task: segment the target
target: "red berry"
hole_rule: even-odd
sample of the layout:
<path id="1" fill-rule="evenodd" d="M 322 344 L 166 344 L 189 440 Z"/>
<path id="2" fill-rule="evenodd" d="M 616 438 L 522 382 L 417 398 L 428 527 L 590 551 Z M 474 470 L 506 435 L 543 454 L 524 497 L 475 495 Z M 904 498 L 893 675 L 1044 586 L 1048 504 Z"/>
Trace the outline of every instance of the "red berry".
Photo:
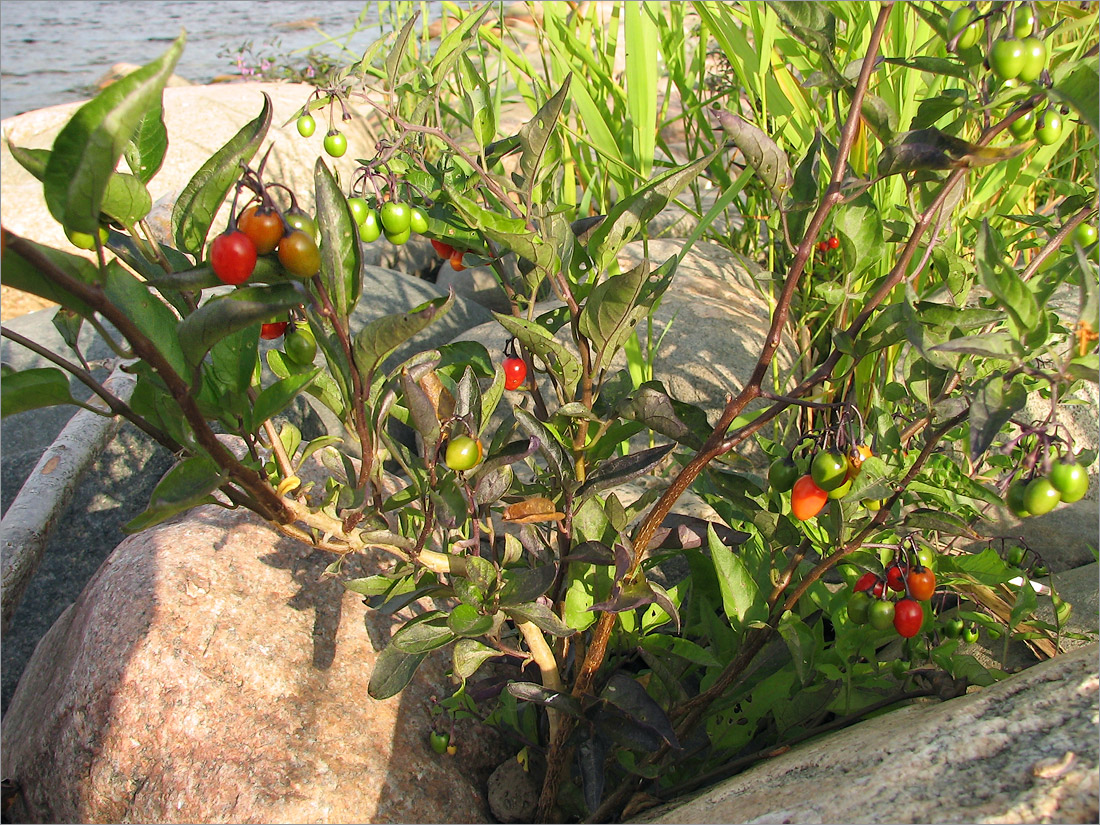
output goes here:
<path id="1" fill-rule="evenodd" d="M 805 520 L 815 517 L 825 505 L 828 499 L 828 493 L 818 486 L 811 475 L 807 474 L 798 479 L 793 486 L 791 493 L 791 512 L 798 520 Z"/>
<path id="2" fill-rule="evenodd" d="M 854 586 L 854 591 L 859 592 L 869 590 L 875 598 L 880 598 L 884 591 L 884 583 L 873 573 L 869 572 L 861 576 Z"/>
<path id="3" fill-rule="evenodd" d="M 924 620 L 923 608 L 918 601 L 907 598 L 898 601 L 895 606 L 893 624 L 898 633 L 905 638 L 911 638 L 919 632 Z"/>
<path id="4" fill-rule="evenodd" d="M 822 241 L 817 244 L 817 248 L 818 252 L 823 253 L 827 252 L 829 245 L 827 241 Z"/>
<path id="5" fill-rule="evenodd" d="M 277 339 L 283 335 L 288 324 L 286 321 L 263 323 L 260 331 L 261 338 L 269 340 Z"/>
<path id="6" fill-rule="evenodd" d="M 505 389 L 510 390 L 514 390 L 523 384 L 526 377 L 527 369 L 526 364 L 522 359 L 514 357 L 509 357 L 503 363 L 503 368 L 505 375 Z"/>
<path id="7" fill-rule="evenodd" d="M 900 592 L 905 589 L 905 578 L 909 568 L 893 564 L 886 570 L 888 587 L 895 591 Z"/>
<path id="8" fill-rule="evenodd" d="M 827 240 L 828 248 L 834 250 L 838 248 L 840 244 L 839 240 L 836 236 L 832 236 Z"/>
<path id="9" fill-rule="evenodd" d="M 446 259 L 450 259 L 454 252 L 454 248 L 450 245 L 444 242 L 432 238 L 431 243 L 439 257 Z"/>
<path id="10" fill-rule="evenodd" d="M 216 275 L 222 282 L 235 285 L 243 283 L 251 276 L 257 262 L 257 250 L 252 240 L 243 231 L 226 231 L 215 239 L 210 246 L 209 261 Z"/>

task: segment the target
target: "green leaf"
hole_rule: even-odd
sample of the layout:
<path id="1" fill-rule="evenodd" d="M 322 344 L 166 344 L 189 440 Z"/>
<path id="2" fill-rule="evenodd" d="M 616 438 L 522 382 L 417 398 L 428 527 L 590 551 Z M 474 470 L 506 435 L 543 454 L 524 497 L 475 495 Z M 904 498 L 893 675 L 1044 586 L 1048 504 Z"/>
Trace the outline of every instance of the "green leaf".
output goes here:
<path id="1" fill-rule="evenodd" d="M 813 632 L 801 618 L 789 611 L 784 611 L 780 621 L 778 629 L 780 634 L 786 643 L 791 654 L 796 673 L 803 686 L 812 684 L 816 671 L 814 664 L 818 647 Z"/>
<path id="2" fill-rule="evenodd" d="M 607 271 L 621 248 L 636 236 L 641 228 L 662 211 L 685 187 L 706 170 L 707 166 L 725 149 L 720 147 L 706 156 L 680 167 L 675 167 L 663 173 L 635 192 L 617 202 L 603 222 L 593 231 L 587 245 L 597 272 Z"/>
<path id="3" fill-rule="evenodd" d="M 633 167 L 638 170 L 643 180 L 649 178 L 652 168 L 657 131 L 658 75 L 657 19 L 665 19 L 661 4 L 649 0 L 641 3 L 627 3 L 623 6 L 625 54 L 626 106 L 630 124 Z"/>
<path id="4" fill-rule="evenodd" d="M 6 249 L 3 258 L 3 282 L 5 286 L 33 294 L 73 311 L 86 318 L 90 318 L 96 313 L 85 301 L 48 278 L 39 268 L 11 249 Z M 27 240 L 26 242 L 58 269 L 74 280 L 89 285 L 99 282 L 98 268 L 84 257 L 73 255 Z"/>
<path id="5" fill-rule="evenodd" d="M 878 207 L 869 195 L 864 194 L 837 210 L 835 228 L 843 249 L 846 266 L 850 261 L 850 270 L 852 274 L 859 275 L 875 265 L 881 260 L 884 247 L 884 234 Z"/>
<path id="6" fill-rule="evenodd" d="M 506 570 L 504 574 L 504 581 L 499 596 L 500 605 L 514 605 L 533 601 L 545 593 L 552 585 L 556 578 L 557 568 L 555 564 L 547 564 L 532 568 L 515 568 Z"/>
<path id="7" fill-rule="evenodd" d="M 546 460 L 550 470 L 561 482 L 573 479 L 575 473 L 572 461 L 563 449 L 560 443 L 550 430 L 532 414 L 523 408 L 517 407 L 513 410 L 517 422 L 529 437 L 538 439 L 538 449 L 540 453 Z"/>
<path id="8" fill-rule="evenodd" d="M 507 686 L 508 692 L 520 700 L 532 702 L 554 709 L 578 718 L 584 716 L 580 701 L 571 695 L 550 689 L 534 683 L 526 682 L 510 682 Z"/>
<path id="9" fill-rule="evenodd" d="M 5 417 L 30 410 L 51 406 L 68 404 L 87 407 L 71 395 L 68 378 L 65 373 L 59 369 L 50 367 L 28 369 L 4 374 L 3 379 L 0 383 L 0 416 Z"/>
<path id="10" fill-rule="evenodd" d="M 976 462 L 990 446 L 1005 424 L 1027 403 L 1027 393 L 1020 384 L 1013 382 L 1006 387 L 1001 375 L 993 375 L 982 383 L 971 405 L 969 413 L 970 436 L 969 445 L 971 459 Z"/>
<path id="11" fill-rule="evenodd" d="M 375 700 L 387 699 L 399 693 L 408 685 L 426 654 L 411 655 L 399 650 L 392 643 L 380 653 L 375 662 L 368 686 L 368 695 Z"/>
<path id="12" fill-rule="evenodd" d="M 315 181 L 317 220 L 321 230 L 321 265 L 320 276 L 334 307 L 337 317 L 346 317 L 358 302 L 362 283 L 362 249 L 346 197 L 322 157 L 317 157 L 315 169 Z"/>
<path id="13" fill-rule="evenodd" d="M 725 614 L 735 628 L 742 628 L 754 621 L 767 619 L 767 607 L 760 593 L 757 585 L 740 559 L 731 549 L 722 544 L 712 526 L 708 526 L 708 546 L 720 586 Z"/>
<path id="14" fill-rule="evenodd" d="M 510 617 L 515 620 L 530 622 L 546 632 L 559 637 L 568 637 L 573 635 L 576 631 L 568 626 L 549 608 L 536 602 L 531 602 L 517 605 L 502 606 L 502 610 Z"/>
<path id="15" fill-rule="evenodd" d="M 520 158 L 519 169 L 527 188 L 533 186 L 551 137 L 566 102 L 572 78 L 572 72 L 566 76 L 559 90 L 540 108 L 533 118 L 522 126 L 517 135 L 522 152 Z"/>
<path id="16" fill-rule="evenodd" d="M 1053 96 L 1068 104 L 1080 114 L 1083 122 L 1091 126 L 1094 136 L 1100 131 L 1100 73 L 1094 61 L 1084 60 L 1070 64 L 1074 67 L 1065 77 L 1060 77 L 1050 91 Z"/>
<path id="17" fill-rule="evenodd" d="M 124 149 L 124 156 L 130 169 L 141 182 L 148 183 L 161 168 L 168 146 L 168 135 L 163 119 L 163 101 L 159 98 L 154 107 L 145 112 Z"/>
<path id="18" fill-rule="evenodd" d="M 57 135 L 45 170 L 44 195 L 49 212 L 67 229 L 90 233 L 97 231 L 105 190 L 125 148 L 146 114 L 158 106 L 162 91 L 183 50 L 186 35 L 182 33 L 161 57 L 108 87 L 78 110 Z"/>
<path id="19" fill-rule="evenodd" d="M 186 379 L 187 375 L 187 365 L 177 332 L 179 321 L 173 311 L 142 282 L 113 260 L 106 269 L 105 292 L 111 302 L 132 321 L 145 336 L 150 339 L 176 372 Z"/>
<path id="20" fill-rule="evenodd" d="M 680 745 L 676 736 L 671 722 L 661 707 L 638 681 L 623 671 L 618 671 L 611 676 L 606 686 L 600 694 L 600 698 L 614 706 L 627 715 L 629 719 L 654 731 L 674 749 L 679 749 Z"/>
<path id="21" fill-rule="evenodd" d="M 393 314 L 376 319 L 365 326 L 356 337 L 353 353 L 356 364 L 363 376 L 366 383 L 370 383 L 375 372 L 382 362 L 400 346 L 449 311 L 454 302 L 454 294 L 452 290 L 448 296 L 435 298 L 403 314 Z"/>
<path id="22" fill-rule="evenodd" d="M 1024 356 L 1023 348 L 1019 341 L 1007 332 L 1002 331 L 970 335 L 950 340 L 932 347 L 930 351 L 939 352 L 965 353 L 984 357 L 1012 361 L 1016 361 Z"/>
<path id="23" fill-rule="evenodd" d="M 114 172 L 109 175 L 102 199 L 101 208 L 102 213 L 115 220 L 126 225 L 132 225 L 147 216 L 152 206 L 151 195 L 141 180 L 130 174 Z M 39 149 L 25 149 L 17 147 L 8 140 L 8 145 L 15 159 L 29 172 L 40 181 L 45 179 L 45 173 L 51 154 L 51 150 Z"/>
<path id="24" fill-rule="evenodd" d="M 725 110 L 718 110 L 715 114 L 725 133 L 743 154 L 745 159 L 772 194 L 777 203 L 782 203 L 785 194 L 791 187 L 793 179 L 787 156 L 770 136 L 758 127 L 749 123 L 735 113 Z"/>
<path id="25" fill-rule="evenodd" d="M 261 391 L 255 400 L 252 411 L 252 429 L 258 428 L 263 422 L 272 418 L 284 410 L 299 393 L 309 386 L 320 372 L 322 368 L 318 367 L 305 373 L 288 376 L 273 383 Z"/>
<path id="26" fill-rule="evenodd" d="M 446 624 L 446 614 L 438 610 L 433 610 L 411 619 L 396 632 L 392 638 L 390 645 L 408 654 L 424 654 L 444 646 L 454 640 L 455 636 Z"/>
<path id="27" fill-rule="evenodd" d="M 493 628 L 494 622 L 492 616 L 482 614 L 473 606 L 469 604 L 459 604 L 453 608 L 447 620 L 447 625 L 456 637 L 473 637 L 482 635 L 488 632 Z"/>
<path id="28" fill-rule="evenodd" d="M 411 15 L 409 19 L 403 26 L 394 41 L 393 45 L 385 59 L 385 66 L 388 83 L 386 88 L 392 92 L 396 89 L 396 83 L 399 67 L 406 54 L 409 41 L 420 14 L 419 10 Z"/>
<path id="29" fill-rule="evenodd" d="M 224 482 L 225 477 L 215 463 L 207 456 L 194 456 L 181 460 L 166 474 L 154 489 L 148 506 L 144 512 L 123 526 L 123 531 L 130 534 L 139 532 L 198 505 L 217 501 L 210 495 Z"/>
<path id="30" fill-rule="evenodd" d="M 582 370 L 579 359 L 561 342 L 539 324 L 510 315 L 494 312 L 493 316 L 510 334 L 518 339 L 522 347 L 541 359 L 560 379 L 563 390 L 567 397 L 572 397 L 581 378 Z"/>
<path id="31" fill-rule="evenodd" d="M 602 462 L 586 477 L 585 482 L 576 494 L 578 498 L 609 488 L 614 487 L 647 473 L 661 461 L 674 448 L 675 444 L 666 444 Z"/>
<path id="32" fill-rule="evenodd" d="M 244 126 L 197 171 L 182 191 L 173 208 L 172 222 L 177 247 L 182 251 L 200 256 L 212 223 L 227 194 L 242 172 L 241 164 L 250 162 L 264 139 L 271 124 L 272 102 L 265 91 L 263 106 L 258 117 Z"/>
<path id="33" fill-rule="evenodd" d="M 720 667 L 720 663 L 711 651 L 690 640 L 683 638 L 662 633 L 656 633 L 644 636 L 639 645 L 644 649 L 664 657 L 671 654 L 705 667 Z"/>
<path id="34" fill-rule="evenodd" d="M 453 668 L 455 676 L 461 679 L 467 679 L 474 675 L 484 662 L 500 655 L 500 651 L 494 649 L 477 640 L 469 638 L 462 638 L 457 641 L 453 649 Z"/>
<path id="35" fill-rule="evenodd" d="M 255 324 L 260 324 L 306 301 L 300 285 L 296 283 L 244 287 L 210 300 L 182 321 L 178 328 L 179 342 L 188 365 L 193 368 L 201 362 L 207 353 L 217 342 L 230 335 Z"/>
<path id="36" fill-rule="evenodd" d="M 535 264 L 537 268 L 545 273 L 557 269 L 558 257 L 554 247 L 531 229 L 523 218 L 509 216 L 488 210 L 461 193 L 448 187 L 447 193 L 453 205 L 466 223 L 477 228 L 486 237 L 513 252 L 518 256 Z"/>
<path id="37" fill-rule="evenodd" d="M 904 516 L 904 525 L 907 529 L 933 531 L 938 531 L 946 535 L 957 535 L 975 539 L 980 538 L 979 534 L 963 519 L 953 514 L 927 508 L 916 508 Z"/>
<path id="38" fill-rule="evenodd" d="M 1006 265 L 993 236 L 987 219 L 983 219 L 975 245 L 975 265 L 980 281 L 1004 309 L 1012 322 L 1017 336 L 1022 337 L 1039 323 L 1042 316 L 1035 296 L 1016 271 Z"/>
<path id="39" fill-rule="evenodd" d="M 650 290 L 646 295 L 646 300 L 642 300 L 643 290 L 647 283 L 650 272 L 649 260 L 645 260 L 641 264 L 625 273 L 609 277 L 595 286 L 587 297 L 579 319 L 579 332 L 595 344 L 596 356 L 593 371 L 598 374 L 608 365 L 635 329 L 640 320 L 646 316 L 657 298 L 664 293 L 671 281 L 672 266 L 660 287 Z"/>

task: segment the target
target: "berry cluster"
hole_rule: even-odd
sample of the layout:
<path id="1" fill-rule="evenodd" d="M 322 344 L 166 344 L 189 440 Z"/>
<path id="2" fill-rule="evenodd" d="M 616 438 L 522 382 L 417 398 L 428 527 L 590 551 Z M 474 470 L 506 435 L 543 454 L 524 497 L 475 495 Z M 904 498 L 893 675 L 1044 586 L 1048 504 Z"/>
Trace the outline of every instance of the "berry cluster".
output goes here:
<path id="1" fill-rule="evenodd" d="M 215 274 L 224 284 L 241 285 L 251 277 L 259 256 L 276 252 L 279 260 L 285 270 L 295 278 L 308 279 L 320 272 L 321 256 L 315 238 L 316 224 L 305 214 L 293 209 L 284 216 L 271 205 L 260 202 L 249 206 L 230 222 L 226 230 L 211 243 L 209 251 L 209 262 Z"/>
<path id="2" fill-rule="evenodd" d="M 854 479 L 860 474 L 863 462 L 873 454 L 871 448 L 861 442 L 845 452 L 835 448 L 818 450 L 813 454 L 809 464 L 809 472 L 801 475 L 793 454 L 775 459 L 769 467 L 768 478 L 771 488 L 781 493 L 791 491 L 791 512 L 798 520 L 807 520 L 818 515 L 829 499 L 841 499 L 847 496 L 851 490 Z M 868 509 L 877 510 L 881 505 L 879 501 L 867 499 L 863 503 Z"/>
<path id="3" fill-rule="evenodd" d="M 902 637 L 911 638 L 921 631 L 925 615 L 922 603 L 931 599 L 936 587 L 936 577 L 932 568 L 934 553 L 927 546 L 915 551 L 912 538 L 907 538 L 898 547 L 894 558 L 882 575 L 867 571 L 857 580 L 847 604 L 848 618 L 857 625 L 869 624 L 877 630 L 886 630 L 892 627 Z"/>

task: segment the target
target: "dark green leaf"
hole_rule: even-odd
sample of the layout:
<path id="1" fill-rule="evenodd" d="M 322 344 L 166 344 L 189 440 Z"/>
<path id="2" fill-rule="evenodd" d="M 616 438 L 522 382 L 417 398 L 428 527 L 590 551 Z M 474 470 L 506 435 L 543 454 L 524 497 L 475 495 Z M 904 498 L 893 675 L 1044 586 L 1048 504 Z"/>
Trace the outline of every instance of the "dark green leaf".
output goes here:
<path id="1" fill-rule="evenodd" d="M 355 306 L 360 296 L 362 280 L 362 249 L 346 197 L 322 157 L 318 157 L 315 166 L 315 188 L 317 211 L 317 221 L 321 231 L 321 279 L 333 304 L 337 317 L 346 317 Z"/>
<path id="2" fill-rule="evenodd" d="M 353 351 L 356 364 L 367 383 L 371 381 L 375 372 L 382 362 L 400 346 L 450 310 L 454 302 L 453 290 L 448 296 L 433 299 L 405 313 L 384 316 L 368 323 L 356 337 Z"/>
<path id="3" fill-rule="evenodd" d="M 481 613 L 473 606 L 469 604 L 459 604 L 453 608 L 447 620 L 447 625 L 456 637 L 473 637 L 482 635 L 488 632 L 493 628 L 494 622 L 492 617 Z"/>
<path id="4" fill-rule="evenodd" d="M 206 161 L 187 184 L 174 204 L 172 220 L 177 247 L 182 251 L 201 256 L 212 222 L 230 189 L 242 173 L 242 165 L 251 161 L 266 135 L 271 123 L 272 107 L 270 98 L 265 91 L 263 105 L 260 115 L 240 129 L 228 142 Z"/>
<path id="5" fill-rule="evenodd" d="M 620 671 L 612 675 L 600 696 L 610 704 L 617 708 L 633 721 L 653 730 L 674 749 L 679 749 L 680 746 L 671 723 L 664 711 L 639 682 L 624 672 Z"/>
<path id="6" fill-rule="evenodd" d="M 646 316 L 654 303 L 671 283 L 672 265 L 668 268 L 666 277 L 660 278 L 654 273 L 654 288 L 643 292 L 649 280 L 650 266 L 647 260 L 627 272 L 607 278 L 592 289 L 585 302 L 579 321 L 579 331 L 595 345 L 596 357 L 593 369 L 596 374 L 606 369 L 621 347 L 634 332 L 639 321 Z"/>
<path id="7" fill-rule="evenodd" d="M 653 386 L 642 386 L 622 408 L 621 415 L 626 419 L 639 422 L 655 431 L 689 447 L 696 448 L 702 445 L 703 440 L 697 432 L 681 419 L 670 396 L 660 388 Z"/>
<path id="8" fill-rule="evenodd" d="M 215 501 L 211 495 L 224 481 L 225 477 L 214 462 L 206 456 L 195 456 L 181 460 L 159 482 L 153 492 L 146 510 L 123 527 L 124 533 L 136 533 L 201 504 Z"/>
<path id="9" fill-rule="evenodd" d="M 207 353 L 217 342 L 234 333 L 253 325 L 265 322 L 289 309 L 304 303 L 305 299 L 300 284 L 287 284 L 244 287 L 210 300 L 182 321 L 178 327 L 178 339 L 187 363 L 192 368 L 201 362 Z"/>
<path id="10" fill-rule="evenodd" d="M 993 375 L 982 383 L 971 405 L 969 414 L 970 434 L 969 446 L 971 459 L 976 462 L 984 454 L 1003 427 L 1017 412 L 1023 408 L 1027 400 L 1027 393 L 1020 384 L 1013 382 L 1006 387 L 1001 375 Z"/>
<path id="11" fill-rule="evenodd" d="M 71 395 L 69 382 L 64 372 L 59 369 L 52 368 L 34 368 L 5 374 L 0 384 L 0 414 L 5 417 L 30 410 L 57 405 L 84 405 Z"/>
<path id="12" fill-rule="evenodd" d="M 554 435 L 533 415 L 523 408 L 515 407 L 514 412 L 517 423 L 530 437 L 537 438 L 539 442 L 538 450 L 546 460 L 552 473 L 561 481 L 571 480 L 574 476 L 574 469 L 571 461 Z"/>
<path id="13" fill-rule="evenodd" d="M 522 126 L 517 135 L 522 150 L 519 167 L 523 180 L 528 188 L 534 184 L 548 144 L 568 97 L 568 92 L 572 77 L 571 72 L 566 77 L 558 91 L 541 107 L 532 119 Z"/>
<path id="14" fill-rule="evenodd" d="M 907 529 L 937 531 L 946 535 L 958 535 L 976 539 L 980 538 L 979 534 L 963 519 L 953 514 L 927 508 L 917 508 L 906 514 L 904 518 L 904 524 Z"/>
<path id="15" fill-rule="evenodd" d="M 572 716 L 580 718 L 583 714 L 580 701 L 568 694 L 559 692 L 534 683 L 526 682 L 510 682 L 507 687 L 508 692 L 520 700 L 532 702 L 557 710 Z"/>
<path id="16" fill-rule="evenodd" d="M 546 632 L 559 637 L 568 637 L 577 632 L 568 626 L 549 608 L 536 602 L 530 602 L 522 604 L 501 607 L 507 615 L 515 620 L 530 622 Z"/>
<path id="17" fill-rule="evenodd" d="M 675 444 L 666 444 L 602 462 L 587 476 L 584 484 L 577 492 L 577 498 L 621 484 L 646 473 L 659 463 L 673 448 Z"/>
<path id="18" fill-rule="evenodd" d="M 1006 147 L 988 147 L 970 143 L 932 127 L 900 133 L 883 151 L 877 164 L 880 177 L 915 171 L 947 170 L 962 167 L 974 168 L 1001 162 L 1020 155 L 1032 145 L 1026 142 Z"/>
<path id="19" fill-rule="evenodd" d="M 1012 322 L 1018 337 L 1022 337 L 1036 326 L 1040 320 L 1041 314 L 1034 294 L 1013 268 L 1006 266 L 989 226 L 988 220 L 984 218 L 975 245 L 975 265 L 980 281 L 1004 309 Z"/>
<path id="20" fill-rule="evenodd" d="M 690 640 L 662 633 L 653 633 L 643 637 L 640 644 L 643 648 L 665 658 L 670 654 L 705 667 L 719 667 L 720 663 L 711 651 Z"/>
<path id="21" fill-rule="evenodd" d="M 715 114 L 725 133 L 743 154 L 746 161 L 769 190 L 778 204 L 782 202 L 786 193 L 791 187 L 793 180 L 787 156 L 770 136 L 758 127 L 749 123 L 735 113 L 725 110 L 717 110 Z"/>
<path id="22" fill-rule="evenodd" d="M 916 56 L 909 58 L 885 58 L 883 62 L 890 64 L 908 67 L 940 76 L 947 76 L 956 77 L 964 80 L 970 78 L 971 70 L 957 61 L 945 58 L 922 56 Z"/>
<path id="23" fill-rule="evenodd" d="M 126 146 L 147 112 L 158 107 L 162 91 L 183 50 L 186 35 L 182 34 L 162 56 L 137 71 L 110 85 L 78 110 L 57 135 L 46 167 L 43 187 L 46 202 L 51 214 L 68 229 L 90 233 L 97 232 L 105 190 Z"/>
<path id="24" fill-rule="evenodd" d="M 415 617 L 399 628 L 392 638 L 390 645 L 408 654 L 423 654 L 444 646 L 454 640 L 455 636 L 447 625 L 446 615 L 442 611 L 434 610 Z"/>
<path id="25" fill-rule="evenodd" d="M 409 655 L 391 644 L 380 653 L 375 662 L 368 686 L 368 694 L 375 700 L 387 699 L 399 693 L 408 685 L 426 654 Z"/>
<path id="26" fill-rule="evenodd" d="M 546 592 L 554 582 L 557 574 L 557 567 L 553 563 L 532 568 L 512 568 L 505 571 L 504 576 L 504 583 L 500 591 L 499 600 L 501 605 L 513 605 L 533 601 Z"/>

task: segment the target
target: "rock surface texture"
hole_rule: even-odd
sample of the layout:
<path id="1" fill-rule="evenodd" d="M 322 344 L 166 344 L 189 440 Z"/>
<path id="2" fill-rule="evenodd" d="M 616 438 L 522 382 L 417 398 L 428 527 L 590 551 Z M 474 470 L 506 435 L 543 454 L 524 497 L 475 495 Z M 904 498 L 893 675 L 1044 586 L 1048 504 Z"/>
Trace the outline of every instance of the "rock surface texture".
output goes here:
<path id="1" fill-rule="evenodd" d="M 689 801 L 670 804 L 635 821 L 650 823 L 872 823 L 876 822 L 985 823 L 1096 822 L 1100 811 L 1098 769 L 1098 646 L 1093 644 L 1034 667 L 983 690 L 939 704 L 907 707 L 802 745 L 715 786 Z"/>
<path id="2" fill-rule="evenodd" d="M 282 537 L 249 515 L 210 507 L 125 540 L 38 646 L 3 722 L 3 775 L 16 781 L 21 791 L 11 815 L 21 822 L 476 822 L 489 820 L 484 790 L 490 772 L 502 760 L 492 736 L 459 727 L 457 757 L 434 755 L 428 744 L 430 698 L 445 685 L 446 656 L 425 661 L 407 692 L 383 702 L 368 697 L 367 686 L 378 650 L 386 645 L 395 618 L 369 611 L 337 581 L 321 577 L 333 557 Z"/>

